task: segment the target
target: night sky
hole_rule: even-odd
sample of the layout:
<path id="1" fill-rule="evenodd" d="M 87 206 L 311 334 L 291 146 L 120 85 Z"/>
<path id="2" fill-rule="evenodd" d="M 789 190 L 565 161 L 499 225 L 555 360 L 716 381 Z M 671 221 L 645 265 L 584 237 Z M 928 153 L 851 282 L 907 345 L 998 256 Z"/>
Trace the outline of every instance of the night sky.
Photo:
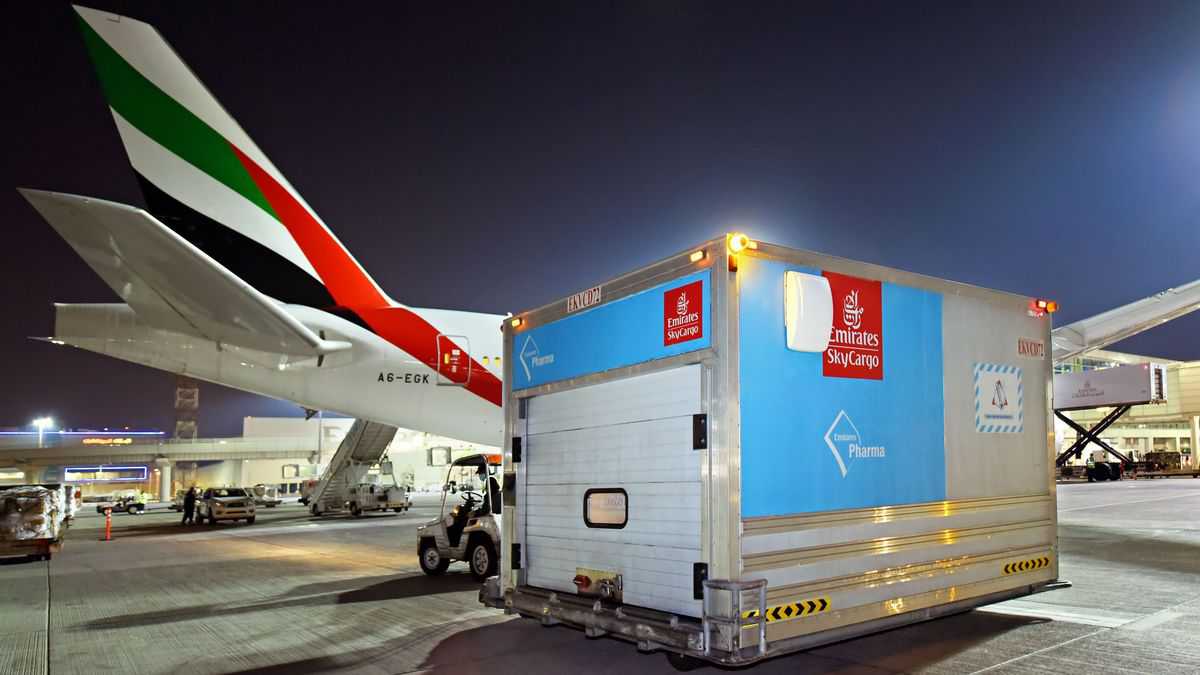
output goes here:
<path id="1" fill-rule="evenodd" d="M 405 304 L 503 313 L 533 307 L 737 227 L 757 238 L 1060 301 L 1059 325 L 1200 277 L 1200 23 L 1200 3 L 733 3 L 680 2 L 498 3 L 169 3 L 94 2 L 155 25 L 385 290 Z M 124 424 L 171 428 L 174 378 L 159 371 L 25 339 L 51 332 L 52 301 L 108 302 L 116 297 L 14 190 L 22 185 L 143 204 L 68 5 L 37 2 L 6 7 L 3 25 L 5 150 L 0 175 L 0 219 L 10 241 L 0 249 L 5 319 L 0 330 L 0 425 L 21 425 L 45 413 L 72 427 Z M 204 384 L 200 430 L 206 436 L 238 434 L 243 415 L 297 414 L 295 406 Z M 1200 359 L 1200 314 L 1144 334 L 1117 348 L 1179 359 Z"/>

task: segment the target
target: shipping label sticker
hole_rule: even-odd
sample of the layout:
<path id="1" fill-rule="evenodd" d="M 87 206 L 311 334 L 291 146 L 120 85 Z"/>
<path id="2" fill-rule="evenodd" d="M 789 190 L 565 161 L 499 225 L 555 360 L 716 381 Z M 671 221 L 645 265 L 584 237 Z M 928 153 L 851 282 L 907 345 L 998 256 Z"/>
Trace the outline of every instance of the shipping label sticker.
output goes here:
<path id="1" fill-rule="evenodd" d="M 983 433 L 1021 433 L 1023 429 L 1023 395 L 1022 372 L 1020 368 L 1011 365 L 990 363 L 975 363 L 974 369 L 975 421 L 977 431 Z"/>
<path id="2" fill-rule="evenodd" d="M 883 380 L 883 370 L 882 286 L 880 282 L 824 271 L 823 276 L 829 281 L 834 305 L 834 317 L 829 344 L 823 355 L 823 376 L 836 377 Z"/>
<path id="3" fill-rule="evenodd" d="M 703 337 L 703 287 L 701 279 L 688 284 L 665 291 L 663 297 L 663 346 L 669 346 Z"/>

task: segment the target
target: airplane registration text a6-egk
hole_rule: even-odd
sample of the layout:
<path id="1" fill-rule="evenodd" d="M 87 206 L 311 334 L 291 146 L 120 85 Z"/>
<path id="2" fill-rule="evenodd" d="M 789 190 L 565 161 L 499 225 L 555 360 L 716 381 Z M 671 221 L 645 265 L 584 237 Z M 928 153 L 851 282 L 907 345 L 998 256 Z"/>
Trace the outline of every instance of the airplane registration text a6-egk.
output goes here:
<path id="1" fill-rule="evenodd" d="M 77 23 L 146 204 L 145 209 L 88 197 L 22 188 L 21 193 L 120 298 L 120 303 L 57 304 L 51 341 L 323 410 L 488 445 L 498 445 L 501 437 L 501 315 L 408 307 L 387 296 L 311 208 L 152 26 L 138 20 L 75 6 Z"/>

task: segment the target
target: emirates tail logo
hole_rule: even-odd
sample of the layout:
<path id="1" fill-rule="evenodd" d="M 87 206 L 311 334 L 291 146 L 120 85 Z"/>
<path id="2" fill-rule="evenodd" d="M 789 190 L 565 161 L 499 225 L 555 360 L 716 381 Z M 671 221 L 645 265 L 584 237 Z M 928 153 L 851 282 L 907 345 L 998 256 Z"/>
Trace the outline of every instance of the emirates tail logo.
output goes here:
<path id="1" fill-rule="evenodd" d="M 859 303 L 859 291 L 856 289 L 851 291 L 844 297 L 843 304 L 843 323 L 851 330 L 859 330 L 861 327 L 864 309 Z"/>
<path id="2" fill-rule="evenodd" d="M 679 317 L 683 317 L 687 316 L 689 303 L 686 293 L 681 293 L 678 298 L 675 307 L 676 313 Z"/>
<path id="3" fill-rule="evenodd" d="M 1002 381 L 996 380 L 993 394 L 992 405 L 1002 410 L 1007 407 L 1009 403 L 1006 394 Z"/>

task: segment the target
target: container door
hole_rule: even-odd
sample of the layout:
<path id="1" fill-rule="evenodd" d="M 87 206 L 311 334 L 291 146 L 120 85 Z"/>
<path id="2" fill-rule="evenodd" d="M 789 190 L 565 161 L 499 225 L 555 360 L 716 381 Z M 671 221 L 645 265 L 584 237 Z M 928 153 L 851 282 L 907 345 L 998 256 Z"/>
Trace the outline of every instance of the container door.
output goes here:
<path id="1" fill-rule="evenodd" d="M 469 342 L 465 336 L 457 336 L 438 334 L 437 339 L 437 371 L 438 375 L 437 382 L 442 385 L 465 385 L 470 379 L 471 359 L 469 353 Z"/>
<path id="2" fill-rule="evenodd" d="M 621 603 L 698 617 L 701 603 L 693 597 L 693 566 L 701 560 L 701 454 L 694 436 L 695 416 L 702 412 L 702 366 L 691 365 L 541 396 L 527 400 L 524 463 L 526 475 L 524 499 L 526 582 L 535 587 L 591 596 L 619 574 Z"/>

